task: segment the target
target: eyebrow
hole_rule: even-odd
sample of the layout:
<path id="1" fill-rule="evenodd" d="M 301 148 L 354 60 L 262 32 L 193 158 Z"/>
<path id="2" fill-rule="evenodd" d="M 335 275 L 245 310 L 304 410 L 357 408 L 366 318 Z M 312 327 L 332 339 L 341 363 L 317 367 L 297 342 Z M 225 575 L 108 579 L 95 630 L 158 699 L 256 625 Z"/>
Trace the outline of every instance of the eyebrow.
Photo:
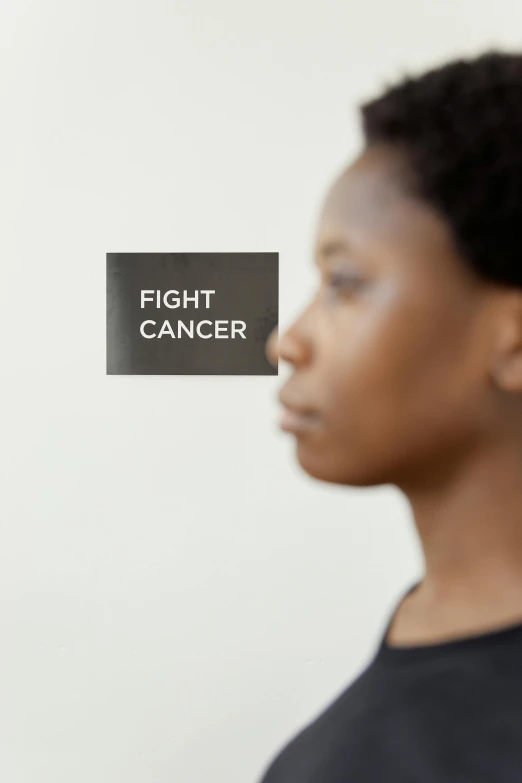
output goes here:
<path id="1" fill-rule="evenodd" d="M 346 242 L 340 239 L 332 239 L 319 246 L 315 254 L 314 260 L 316 265 L 319 265 L 321 260 L 326 260 L 331 256 L 341 252 L 345 252 L 350 249 Z"/>

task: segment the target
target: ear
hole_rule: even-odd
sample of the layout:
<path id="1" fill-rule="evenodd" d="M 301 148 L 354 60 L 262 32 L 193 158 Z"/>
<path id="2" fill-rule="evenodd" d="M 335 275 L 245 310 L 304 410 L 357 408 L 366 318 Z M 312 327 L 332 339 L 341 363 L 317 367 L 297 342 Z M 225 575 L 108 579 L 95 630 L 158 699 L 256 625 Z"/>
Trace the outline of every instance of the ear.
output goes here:
<path id="1" fill-rule="evenodd" d="M 503 302 L 495 324 L 495 336 L 492 378 L 497 387 L 507 392 L 522 394 L 522 290 L 509 291 Z"/>

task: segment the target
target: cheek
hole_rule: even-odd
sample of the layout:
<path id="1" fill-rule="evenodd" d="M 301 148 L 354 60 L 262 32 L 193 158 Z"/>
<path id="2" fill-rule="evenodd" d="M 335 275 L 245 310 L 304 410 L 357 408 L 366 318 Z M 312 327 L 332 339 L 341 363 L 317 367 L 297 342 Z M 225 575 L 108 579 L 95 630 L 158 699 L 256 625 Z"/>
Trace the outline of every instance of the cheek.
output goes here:
<path id="1" fill-rule="evenodd" d="M 350 330 L 338 334 L 323 355 L 321 377 L 321 407 L 324 412 L 326 426 L 331 427 L 336 439 L 364 436 L 368 439 L 382 442 L 384 437 L 397 437 L 409 425 L 428 421 L 435 422 L 439 414 L 444 414 L 452 394 L 452 387 L 460 360 L 459 347 L 450 325 L 438 318 L 433 302 L 429 312 L 419 304 L 400 305 L 392 306 L 362 315 L 360 322 L 353 322 Z"/>
<path id="2" fill-rule="evenodd" d="M 297 439 L 297 456 L 302 468 L 313 477 L 328 482 L 358 486 L 371 486 L 393 482 L 413 469 L 417 470 L 432 464 L 435 456 L 439 464 L 445 464 L 448 453 L 454 452 L 468 441 L 473 428 L 473 396 L 478 392 L 475 369 L 465 365 L 470 352 L 471 330 L 462 323 L 449 323 L 438 317 L 434 306 L 415 313 L 411 307 L 384 312 L 353 324 L 349 332 L 339 330 L 334 339 L 319 341 L 321 334 L 318 330 L 313 374 L 316 402 L 321 415 L 321 428 Z"/>

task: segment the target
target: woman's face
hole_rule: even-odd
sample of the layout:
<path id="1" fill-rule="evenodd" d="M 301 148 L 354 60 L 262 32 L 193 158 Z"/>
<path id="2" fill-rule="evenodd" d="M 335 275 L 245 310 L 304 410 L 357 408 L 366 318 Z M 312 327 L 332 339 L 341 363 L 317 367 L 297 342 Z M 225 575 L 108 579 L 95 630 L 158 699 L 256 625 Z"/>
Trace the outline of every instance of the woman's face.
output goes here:
<path id="1" fill-rule="evenodd" d="M 298 461 L 310 476 L 326 481 L 361 486 L 404 482 L 445 470 L 452 460 L 469 448 L 482 427 L 487 374 L 485 305 L 489 289 L 462 263 L 445 222 L 428 206 L 402 189 L 400 160 L 392 151 L 377 147 L 367 149 L 334 183 L 324 203 L 317 228 L 315 254 L 320 280 L 316 295 L 278 341 L 278 356 L 292 365 L 293 373 L 279 394 L 285 408 L 280 426 L 295 435 Z M 272 335 L 269 348 L 273 355 L 276 337 Z"/>

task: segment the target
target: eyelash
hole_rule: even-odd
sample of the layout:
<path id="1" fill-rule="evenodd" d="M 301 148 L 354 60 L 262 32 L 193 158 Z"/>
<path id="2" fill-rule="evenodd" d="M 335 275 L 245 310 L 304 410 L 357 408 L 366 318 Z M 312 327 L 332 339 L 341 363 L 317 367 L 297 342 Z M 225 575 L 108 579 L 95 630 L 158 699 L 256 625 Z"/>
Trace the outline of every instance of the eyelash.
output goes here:
<path id="1" fill-rule="evenodd" d="M 340 274 L 333 274 L 326 282 L 328 287 L 334 290 L 343 290 L 358 291 L 363 285 L 363 281 L 358 277 Z"/>

